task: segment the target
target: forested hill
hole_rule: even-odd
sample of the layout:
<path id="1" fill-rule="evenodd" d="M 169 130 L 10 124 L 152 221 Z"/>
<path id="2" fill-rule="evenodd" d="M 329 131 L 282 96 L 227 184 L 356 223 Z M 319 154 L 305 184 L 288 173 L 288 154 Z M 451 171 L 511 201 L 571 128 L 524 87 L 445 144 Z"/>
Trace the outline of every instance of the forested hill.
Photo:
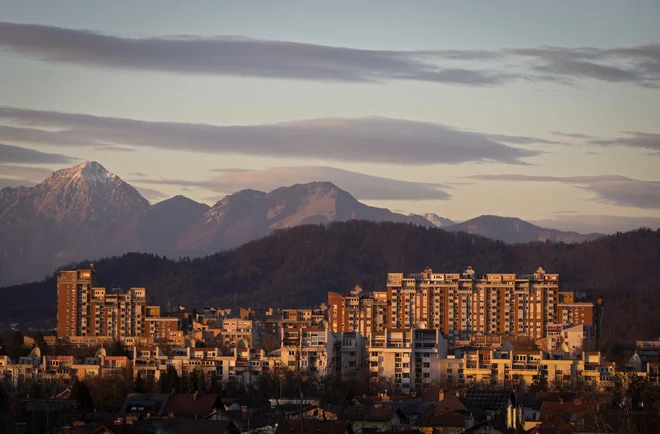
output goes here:
<path id="1" fill-rule="evenodd" d="M 358 283 L 367 291 L 384 288 L 387 272 L 418 272 L 427 265 L 440 272 L 461 272 L 470 264 L 478 273 L 495 272 L 531 273 L 541 265 L 548 273 L 559 273 L 565 289 L 607 292 L 605 333 L 623 338 L 647 338 L 660 336 L 660 231 L 641 230 L 608 236 L 594 241 L 578 244 L 533 243 L 521 245 L 510 245 L 470 234 L 449 232 L 406 224 L 351 221 L 324 225 L 311 225 L 282 230 L 233 250 L 199 259 L 175 261 L 153 255 L 132 253 L 93 262 L 104 287 L 146 286 L 154 296 L 154 302 L 202 306 L 302 307 L 314 305 L 326 299 L 328 291 L 345 292 Z M 30 320 L 36 325 L 44 320 L 55 321 L 56 286 L 55 277 L 43 281 L 0 289 L 0 317 L 5 321 L 20 319 L 23 325 Z"/>

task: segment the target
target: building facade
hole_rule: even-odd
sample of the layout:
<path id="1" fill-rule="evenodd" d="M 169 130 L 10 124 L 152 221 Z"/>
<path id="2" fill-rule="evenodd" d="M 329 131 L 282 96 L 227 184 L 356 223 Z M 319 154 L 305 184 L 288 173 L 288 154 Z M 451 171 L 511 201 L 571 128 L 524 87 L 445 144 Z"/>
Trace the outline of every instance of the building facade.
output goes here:
<path id="1" fill-rule="evenodd" d="M 147 290 L 143 288 L 132 288 L 126 291 L 115 289 L 109 290 L 99 286 L 93 268 L 69 271 L 62 271 L 57 280 L 58 306 L 57 323 L 58 336 L 78 344 L 98 344 L 111 341 L 128 342 L 141 338 L 146 341 L 166 342 L 172 339 L 180 340 L 177 318 L 161 318 L 159 306 L 147 306 Z"/>
<path id="2" fill-rule="evenodd" d="M 332 331 L 357 331 L 368 337 L 385 329 L 438 328 L 451 342 L 468 339 L 475 335 L 492 335 L 525 336 L 534 339 L 546 337 L 549 325 L 560 324 L 567 327 L 583 324 L 596 328 L 598 320 L 593 303 L 575 303 L 573 293 L 559 292 L 559 275 L 546 273 L 541 267 L 532 275 L 500 274 L 489 274 L 477 276 L 472 268 L 468 267 L 464 273 L 435 273 L 430 269 L 406 277 L 401 273 L 387 273 L 387 290 L 365 294 L 356 289 L 345 295 L 328 293 L 329 323 Z"/>

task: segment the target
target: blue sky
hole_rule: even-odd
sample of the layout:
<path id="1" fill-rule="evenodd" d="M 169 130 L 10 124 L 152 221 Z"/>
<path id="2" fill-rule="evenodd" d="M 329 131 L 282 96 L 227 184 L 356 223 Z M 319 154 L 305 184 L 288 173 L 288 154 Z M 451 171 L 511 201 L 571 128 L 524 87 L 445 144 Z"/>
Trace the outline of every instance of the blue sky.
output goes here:
<path id="1" fill-rule="evenodd" d="M 0 28 L 0 144 L 0 181 L 7 185 L 39 181 L 46 172 L 92 158 L 140 189 L 153 202 L 179 193 L 208 203 L 244 187 L 265 189 L 319 178 L 334 182 L 367 203 L 403 212 L 432 212 L 458 220 L 485 214 L 513 215 L 565 229 L 602 230 L 658 225 L 660 214 L 660 5 L 657 1 L 623 2 L 597 1 L 531 3 L 518 1 L 472 3 L 426 2 L 192 2 L 0 1 L 3 21 Z M 34 157 L 22 156 L 32 150 L 72 158 Z"/>

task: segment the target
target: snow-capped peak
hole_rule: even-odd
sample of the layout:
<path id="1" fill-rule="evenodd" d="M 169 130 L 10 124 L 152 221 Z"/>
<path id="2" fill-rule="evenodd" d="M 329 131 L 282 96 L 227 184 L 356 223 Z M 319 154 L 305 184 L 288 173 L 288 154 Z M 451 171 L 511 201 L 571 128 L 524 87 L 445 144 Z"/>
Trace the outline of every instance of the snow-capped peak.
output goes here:
<path id="1" fill-rule="evenodd" d="M 87 161 L 71 168 L 71 172 L 70 176 L 72 180 L 79 179 L 83 179 L 88 184 L 100 184 L 98 183 L 106 184 L 116 180 L 117 176 L 114 174 L 109 172 L 100 164 L 94 161 Z"/>

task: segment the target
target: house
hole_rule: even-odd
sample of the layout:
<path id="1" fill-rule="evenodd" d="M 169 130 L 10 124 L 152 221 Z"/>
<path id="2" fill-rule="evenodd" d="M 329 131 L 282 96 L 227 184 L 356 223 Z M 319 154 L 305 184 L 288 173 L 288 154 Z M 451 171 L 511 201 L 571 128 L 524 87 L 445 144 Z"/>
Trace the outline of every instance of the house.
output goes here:
<path id="1" fill-rule="evenodd" d="M 232 422 L 228 421 L 201 419 L 171 418 L 163 419 L 143 419 L 138 422 L 140 433 L 145 434 L 238 434 L 240 432 Z"/>
<path id="2" fill-rule="evenodd" d="M 215 420 L 223 420 L 232 422 L 241 433 L 253 432 L 274 425 L 277 420 L 277 416 L 273 418 L 267 411 L 255 411 L 246 407 L 239 407 L 239 410 L 222 410 L 216 411 L 205 418 Z"/>
<path id="3" fill-rule="evenodd" d="M 425 414 L 427 410 L 436 404 L 432 402 L 428 402 L 391 401 L 387 402 L 381 402 L 382 407 L 391 407 L 396 408 L 402 412 L 406 418 L 408 422 L 408 424 L 413 425 Z"/>
<path id="4" fill-rule="evenodd" d="M 469 428 L 462 432 L 465 434 L 505 434 L 507 431 L 505 427 L 503 421 L 501 424 L 493 421 L 484 421 Z"/>
<path id="5" fill-rule="evenodd" d="M 423 434 L 460 434 L 466 429 L 474 426 L 474 418 L 467 410 L 454 410 L 442 411 L 435 413 L 431 407 L 418 421 L 415 425 Z"/>
<path id="6" fill-rule="evenodd" d="M 575 402 L 578 398 L 577 394 L 573 393 L 547 392 L 535 392 L 534 391 L 523 394 L 519 401 L 522 406 L 522 420 L 533 420 L 531 421 L 541 420 L 540 413 L 542 404 L 545 402 L 565 402 L 570 403 Z"/>
<path id="7" fill-rule="evenodd" d="M 131 393 L 126 398 L 120 410 L 121 415 L 126 413 L 155 416 L 161 416 L 166 415 L 165 409 L 170 396 L 169 394 L 151 394 Z"/>
<path id="8" fill-rule="evenodd" d="M 205 418 L 214 412 L 218 408 L 222 408 L 222 403 L 218 398 L 217 394 L 198 395 L 197 393 L 193 393 L 189 394 L 179 393 L 170 396 L 165 407 L 164 414 L 173 417 L 179 418 L 200 419 Z"/>
<path id="9" fill-rule="evenodd" d="M 531 434 L 572 434 L 576 431 L 572 426 L 565 421 L 559 418 L 554 419 L 549 421 L 543 421 L 539 422 L 534 426 L 526 431 Z"/>
<path id="10" fill-rule="evenodd" d="M 354 434 L 350 421 L 345 420 L 330 420 L 326 421 L 311 419 L 288 419 L 281 418 L 276 429 L 275 434 L 312 434 Z"/>
<path id="11" fill-rule="evenodd" d="M 325 408 L 318 405 L 310 405 L 312 406 L 307 406 L 299 410 L 295 410 L 288 413 L 288 417 L 296 419 L 308 419 L 331 420 L 335 420 L 339 419 L 339 415 L 337 411 L 334 411 L 329 408 Z"/>
<path id="12" fill-rule="evenodd" d="M 359 406 L 346 408 L 341 415 L 341 418 L 350 421 L 352 428 L 356 434 L 360 434 L 368 432 L 394 430 L 403 425 L 407 424 L 407 419 L 403 413 L 398 409 L 394 407 L 383 407 L 378 405 L 373 407 L 367 407 Z"/>

